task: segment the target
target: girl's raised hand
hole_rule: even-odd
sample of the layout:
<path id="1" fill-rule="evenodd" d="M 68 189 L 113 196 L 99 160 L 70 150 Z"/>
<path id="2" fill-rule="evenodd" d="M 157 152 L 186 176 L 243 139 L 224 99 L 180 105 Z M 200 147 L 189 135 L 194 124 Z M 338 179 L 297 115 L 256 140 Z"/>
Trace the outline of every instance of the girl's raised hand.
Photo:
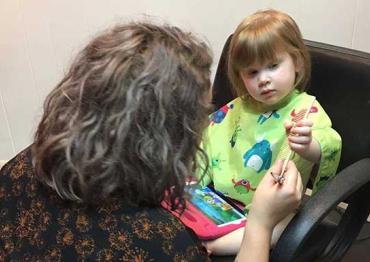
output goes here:
<path id="1" fill-rule="evenodd" d="M 310 161 L 314 163 L 318 163 L 320 159 L 321 153 L 320 146 L 318 142 L 312 137 L 312 130 L 313 122 L 308 119 L 304 119 L 295 123 L 291 121 L 287 121 L 283 124 L 286 130 L 289 147 L 295 152 L 305 159 Z"/>

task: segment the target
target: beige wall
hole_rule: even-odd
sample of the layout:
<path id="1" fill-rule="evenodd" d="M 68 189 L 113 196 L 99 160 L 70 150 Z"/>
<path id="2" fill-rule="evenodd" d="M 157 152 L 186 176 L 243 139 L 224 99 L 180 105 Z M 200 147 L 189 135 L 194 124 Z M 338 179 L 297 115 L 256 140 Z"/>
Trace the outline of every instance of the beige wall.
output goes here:
<path id="1" fill-rule="evenodd" d="M 362 0 L 282 0 L 278 1 L 268 0 L 152 0 L 16 0 L 0 0 L 0 160 L 8 159 L 31 142 L 34 129 L 40 117 L 42 102 L 46 94 L 61 78 L 71 58 L 93 33 L 115 22 L 130 20 L 148 15 L 162 18 L 185 29 L 192 30 L 205 37 L 214 51 L 216 66 L 224 41 L 243 17 L 260 8 L 273 7 L 286 11 L 294 17 L 299 25 L 305 38 L 370 52 L 370 35 L 366 29 L 370 21 L 370 1 Z"/>

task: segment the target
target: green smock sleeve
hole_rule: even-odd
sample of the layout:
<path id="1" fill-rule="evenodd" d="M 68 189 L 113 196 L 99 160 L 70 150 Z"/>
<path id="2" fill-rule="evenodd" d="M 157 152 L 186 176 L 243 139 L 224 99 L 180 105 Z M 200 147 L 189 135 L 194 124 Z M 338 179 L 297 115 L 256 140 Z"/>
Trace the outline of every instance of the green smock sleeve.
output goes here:
<path id="1" fill-rule="evenodd" d="M 324 185 L 336 175 L 336 171 L 338 167 L 341 153 L 342 144 L 340 135 L 331 127 L 332 125 L 331 121 L 319 103 L 315 103 L 320 113 L 315 116 L 313 129 L 312 130 L 312 137 L 320 144 L 321 154 L 318 172 L 314 179 L 313 184 L 313 193 L 314 193 L 324 186 Z"/>

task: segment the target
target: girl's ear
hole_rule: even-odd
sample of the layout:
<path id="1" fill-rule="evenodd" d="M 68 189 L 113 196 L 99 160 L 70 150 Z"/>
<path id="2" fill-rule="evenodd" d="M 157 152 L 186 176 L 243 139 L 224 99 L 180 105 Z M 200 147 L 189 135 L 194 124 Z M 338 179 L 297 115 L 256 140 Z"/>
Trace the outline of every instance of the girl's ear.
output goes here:
<path id="1" fill-rule="evenodd" d="M 292 56 L 294 63 L 295 67 L 295 71 L 296 73 L 300 73 L 303 69 L 303 61 L 301 56 L 296 54 L 292 55 Z"/>
<path id="2" fill-rule="evenodd" d="M 300 77 L 301 73 L 302 71 L 303 73 L 304 67 L 303 60 L 301 56 L 296 54 L 292 54 L 292 58 L 294 63 L 295 69 L 295 89 L 297 84 L 297 83 L 301 81 Z"/>

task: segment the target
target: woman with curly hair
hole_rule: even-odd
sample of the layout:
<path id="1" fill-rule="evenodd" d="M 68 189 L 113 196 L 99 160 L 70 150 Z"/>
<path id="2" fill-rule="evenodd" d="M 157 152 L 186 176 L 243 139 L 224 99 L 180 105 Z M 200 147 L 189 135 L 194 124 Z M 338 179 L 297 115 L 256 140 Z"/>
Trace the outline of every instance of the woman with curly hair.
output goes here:
<path id="1" fill-rule="evenodd" d="M 198 167 L 197 161 L 208 162 L 207 157 L 199 146 L 203 131 L 207 124 L 210 110 L 210 68 L 212 61 L 209 49 L 206 44 L 191 34 L 169 25 L 160 26 L 149 23 L 130 23 L 116 26 L 94 38 L 77 56 L 66 75 L 46 98 L 43 116 L 38 126 L 33 144 L 7 163 L 0 171 L 0 260 L 33 260 L 60 261 L 89 260 L 160 261 L 207 260 L 207 253 L 198 240 L 174 217 L 159 206 L 167 191 L 173 209 L 184 204 L 184 188 L 187 177 Z M 291 167 L 291 174 L 297 171 Z"/>

